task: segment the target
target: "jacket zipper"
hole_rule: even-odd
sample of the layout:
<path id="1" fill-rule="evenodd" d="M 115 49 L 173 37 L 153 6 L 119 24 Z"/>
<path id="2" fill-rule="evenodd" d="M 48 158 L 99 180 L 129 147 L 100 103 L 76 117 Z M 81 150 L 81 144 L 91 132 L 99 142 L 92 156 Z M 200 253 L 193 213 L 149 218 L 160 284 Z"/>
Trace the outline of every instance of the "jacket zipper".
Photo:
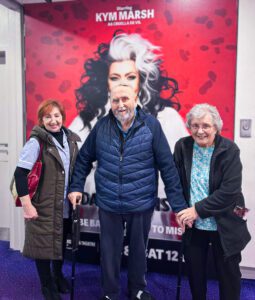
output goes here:
<path id="1" fill-rule="evenodd" d="M 119 162 L 120 160 L 119 175 L 119 200 L 122 201 L 122 166 L 124 152 L 124 148 L 126 140 L 128 139 L 131 134 L 145 124 L 142 121 L 139 125 L 131 129 L 126 137 L 126 139 L 125 140 L 122 132 L 121 132 L 119 128 L 118 129 L 120 140 L 120 155 Z M 115 126 L 117 127 L 117 125 L 115 122 Z"/>
<path id="2" fill-rule="evenodd" d="M 122 170 L 123 166 L 122 163 L 123 159 L 124 145 L 125 141 L 122 133 L 119 130 L 120 138 L 120 157 L 119 159 L 120 163 L 119 170 L 119 199 L 121 203 L 122 201 Z"/>
<path id="3" fill-rule="evenodd" d="M 125 141 L 122 133 L 120 133 L 120 143 L 121 141 L 120 150 L 120 162 L 122 162 L 123 158 L 124 147 Z"/>
<path id="4" fill-rule="evenodd" d="M 69 184 L 71 181 L 71 177 L 73 169 L 72 162 L 73 162 L 76 150 L 76 148 L 73 141 L 71 143 L 73 147 L 73 156 L 72 154 L 70 163 L 69 172 Z M 70 150 L 70 145 L 69 148 Z"/>

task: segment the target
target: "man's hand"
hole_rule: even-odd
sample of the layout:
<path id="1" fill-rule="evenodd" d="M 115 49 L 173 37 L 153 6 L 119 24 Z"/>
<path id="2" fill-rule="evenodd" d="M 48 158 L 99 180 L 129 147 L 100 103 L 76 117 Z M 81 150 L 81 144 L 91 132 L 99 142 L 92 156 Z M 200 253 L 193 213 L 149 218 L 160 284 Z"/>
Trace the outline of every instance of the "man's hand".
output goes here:
<path id="1" fill-rule="evenodd" d="M 80 204 L 82 200 L 82 193 L 80 192 L 72 192 L 68 194 L 69 201 L 72 203 L 73 209 L 75 209 L 77 204 Z"/>
<path id="2" fill-rule="evenodd" d="M 30 220 L 30 219 L 34 219 L 38 218 L 38 216 L 37 212 L 35 208 L 32 204 L 29 195 L 25 195 L 27 196 L 20 197 L 20 198 L 22 205 L 24 214 L 24 218 Z"/>
<path id="3" fill-rule="evenodd" d="M 183 234 L 185 231 L 185 224 L 183 224 L 180 220 L 180 219 L 177 215 L 176 213 L 175 215 L 177 224 L 178 224 L 182 231 Z"/>
<path id="4" fill-rule="evenodd" d="M 185 225 L 185 224 L 189 226 L 189 227 L 193 227 L 192 226 L 193 221 L 197 219 L 199 217 L 196 211 L 194 206 L 189 208 L 188 208 L 181 211 L 177 214 L 177 218 L 180 222 L 181 224 Z"/>

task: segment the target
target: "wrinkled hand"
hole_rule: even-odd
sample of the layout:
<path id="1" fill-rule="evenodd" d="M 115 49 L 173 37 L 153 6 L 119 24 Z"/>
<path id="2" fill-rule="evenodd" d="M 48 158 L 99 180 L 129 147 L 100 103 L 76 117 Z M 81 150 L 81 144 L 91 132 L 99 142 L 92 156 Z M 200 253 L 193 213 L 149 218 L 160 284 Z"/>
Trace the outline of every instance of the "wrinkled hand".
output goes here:
<path id="1" fill-rule="evenodd" d="M 20 197 L 20 198 L 22 205 L 24 214 L 24 218 L 30 220 L 30 219 L 34 219 L 38 218 L 38 214 L 37 211 L 33 205 L 32 205 L 30 197 L 27 195 L 28 196 Z"/>
<path id="2" fill-rule="evenodd" d="M 192 227 L 193 221 L 197 219 L 198 217 L 198 215 L 194 206 L 192 207 L 190 207 L 181 211 L 177 214 L 177 219 L 179 219 L 180 223 L 184 225 L 186 224 L 187 225 L 190 227 Z"/>
<path id="3" fill-rule="evenodd" d="M 82 200 L 82 193 L 80 192 L 72 192 L 68 194 L 69 201 L 72 203 L 73 209 L 75 209 L 77 204 L 80 204 Z"/>
<path id="4" fill-rule="evenodd" d="M 180 219 L 176 213 L 175 215 L 177 224 L 178 224 L 182 231 L 183 234 L 185 231 L 185 224 L 183 224 L 180 220 Z"/>

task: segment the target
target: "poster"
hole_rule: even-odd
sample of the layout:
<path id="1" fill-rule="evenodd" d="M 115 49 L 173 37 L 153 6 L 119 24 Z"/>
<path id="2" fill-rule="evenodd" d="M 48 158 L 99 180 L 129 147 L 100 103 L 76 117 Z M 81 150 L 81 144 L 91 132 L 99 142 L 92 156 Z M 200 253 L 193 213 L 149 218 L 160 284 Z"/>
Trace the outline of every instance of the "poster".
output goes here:
<path id="1" fill-rule="evenodd" d="M 102 43 L 108 44 L 116 32 L 123 32 L 129 34 L 138 34 L 152 44 L 160 47 L 162 68 L 167 76 L 175 80 L 178 85 L 178 91 L 174 96 L 175 105 L 164 111 L 164 117 L 158 117 L 166 134 L 172 150 L 177 139 L 187 134 L 184 123 L 185 115 L 194 104 L 207 102 L 218 108 L 224 123 L 222 135 L 232 139 L 234 130 L 237 30 L 237 0 L 212 0 L 208 1 L 200 0 L 187 1 L 181 0 L 135 0 L 131 1 L 101 0 L 92 1 L 76 1 L 65 3 L 25 5 L 25 37 L 27 132 L 28 138 L 32 127 L 37 123 L 35 109 L 43 99 L 56 98 L 64 104 L 67 114 L 66 126 L 76 131 L 84 140 L 89 131 L 88 127 L 84 128 L 84 124 L 79 115 L 83 109 L 82 103 L 77 101 L 77 91 L 86 79 L 84 75 L 84 64 L 91 58 L 95 59 L 98 48 Z M 155 211 L 150 237 L 154 239 L 171 240 L 180 239 L 181 233 L 175 222 L 173 214 L 169 214 L 170 209 L 165 200 L 163 186 L 159 188 L 160 203 Z M 88 203 L 82 218 L 82 232 L 99 232 L 96 209 L 93 203 L 95 189 L 92 174 L 84 191 L 88 194 Z M 96 116 L 90 125 L 93 126 L 96 120 Z"/>

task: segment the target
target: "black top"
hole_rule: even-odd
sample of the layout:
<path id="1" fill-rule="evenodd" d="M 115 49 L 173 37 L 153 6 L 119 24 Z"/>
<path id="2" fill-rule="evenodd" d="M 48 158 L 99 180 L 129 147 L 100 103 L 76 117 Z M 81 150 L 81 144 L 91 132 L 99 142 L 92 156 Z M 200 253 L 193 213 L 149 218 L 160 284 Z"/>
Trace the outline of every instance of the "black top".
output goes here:
<path id="1" fill-rule="evenodd" d="M 62 128 L 61 129 L 59 132 L 53 132 L 49 131 L 44 127 L 45 130 L 49 133 L 58 141 L 60 145 L 64 148 L 63 141 L 63 134 L 64 132 Z"/>

